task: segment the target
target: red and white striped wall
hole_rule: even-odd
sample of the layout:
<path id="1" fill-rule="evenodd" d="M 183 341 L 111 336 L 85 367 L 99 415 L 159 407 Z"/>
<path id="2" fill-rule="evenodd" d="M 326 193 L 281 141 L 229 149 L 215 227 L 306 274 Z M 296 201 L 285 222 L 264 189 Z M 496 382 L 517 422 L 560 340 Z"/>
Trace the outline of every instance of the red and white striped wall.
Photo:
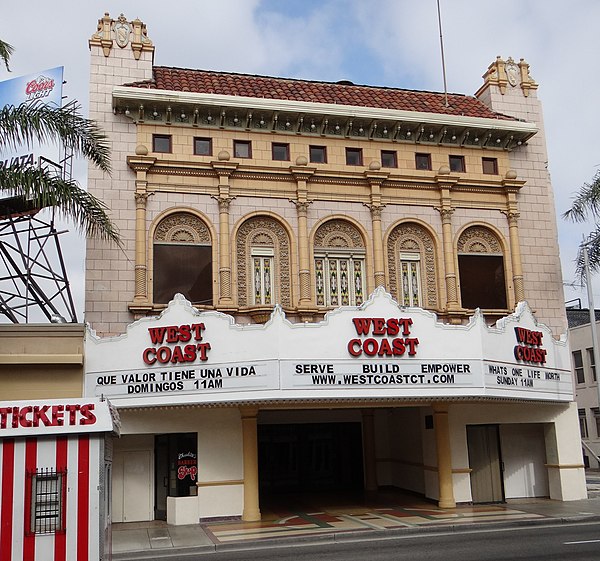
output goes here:
<path id="1" fill-rule="evenodd" d="M 99 539 L 100 530 L 99 511 L 100 498 L 98 490 L 101 461 L 100 456 L 100 447 L 103 437 L 97 434 L 82 434 L 49 437 L 9 438 L 0 440 L 0 553 L 1 561 L 71 561 L 98 561 L 100 548 Z M 31 506 L 30 483 L 26 477 L 26 472 L 45 468 L 56 470 L 67 469 L 66 486 L 64 490 L 66 531 L 49 534 L 26 535 L 26 527 L 29 523 Z"/>
<path id="2" fill-rule="evenodd" d="M 101 510 L 105 504 L 100 489 L 101 473 L 104 469 L 104 436 L 114 428 L 108 403 L 83 404 L 95 413 L 89 415 L 80 423 L 74 412 L 70 424 L 66 421 L 47 426 L 42 423 L 30 422 L 33 408 L 47 407 L 47 415 L 41 417 L 49 423 L 52 406 L 35 402 L 15 402 L 8 405 L 0 403 L 0 561 L 100 561 L 104 531 L 101 527 Z M 32 502 L 31 480 L 27 478 L 27 472 L 32 473 L 46 469 L 56 471 L 66 470 L 66 483 L 63 488 L 65 531 L 45 534 L 33 534 L 29 533 Z M 75 410 L 74 399 L 57 407 L 55 411 Z M 11 414 L 14 410 L 12 417 L 18 420 L 11 424 Z M 27 412 L 18 418 L 18 411 Z"/>

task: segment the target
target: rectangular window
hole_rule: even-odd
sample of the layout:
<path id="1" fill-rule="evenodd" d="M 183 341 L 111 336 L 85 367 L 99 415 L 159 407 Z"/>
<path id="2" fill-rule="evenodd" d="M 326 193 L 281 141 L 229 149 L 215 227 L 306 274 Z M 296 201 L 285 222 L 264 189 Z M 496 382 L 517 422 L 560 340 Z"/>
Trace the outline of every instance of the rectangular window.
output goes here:
<path id="1" fill-rule="evenodd" d="M 381 163 L 382 167 L 391 168 L 398 168 L 397 157 L 397 151 L 391 151 L 381 150 Z"/>
<path id="2" fill-rule="evenodd" d="M 587 350 L 588 358 L 593 377 L 593 382 L 597 381 L 595 366 L 595 361 L 594 352 L 593 348 L 588 348 Z"/>
<path id="3" fill-rule="evenodd" d="M 194 155 L 212 156 L 212 140 L 209 138 L 200 138 L 196 137 L 194 140 Z"/>
<path id="4" fill-rule="evenodd" d="M 325 146 L 309 146 L 309 152 L 310 162 L 315 163 L 327 163 L 327 159 L 326 148 Z"/>
<path id="5" fill-rule="evenodd" d="M 289 144 L 279 143 L 272 143 L 272 159 L 278 161 L 290 161 Z"/>
<path id="6" fill-rule="evenodd" d="M 346 165 L 354 165 L 359 166 L 363 164 L 363 160 L 362 149 L 358 148 L 348 148 L 348 146 L 345 150 L 346 154 Z"/>
<path id="7" fill-rule="evenodd" d="M 153 134 L 153 152 L 160 153 L 172 153 L 172 135 L 165 135 Z"/>
<path id="8" fill-rule="evenodd" d="M 463 156 L 449 155 L 449 166 L 452 172 L 459 172 L 457 173 L 465 172 L 465 160 Z"/>
<path id="9" fill-rule="evenodd" d="M 209 246 L 168 243 L 155 243 L 153 249 L 153 298 L 155 303 L 162 304 L 168 303 L 176 293 L 182 293 L 192 304 L 205 305 L 212 305 L 213 301 L 212 256 L 212 248 Z"/>
<path id="10" fill-rule="evenodd" d="M 251 141 L 246 141 L 234 140 L 233 145 L 234 157 L 239 158 L 251 158 Z"/>
<path id="11" fill-rule="evenodd" d="M 600 438 L 600 408 L 596 407 L 595 407 L 591 409 L 591 410 L 594 416 L 595 425 L 597 438 Z"/>
<path id="12" fill-rule="evenodd" d="M 585 411 L 585 409 L 578 409 L 579 417 L 580 431 L 582 439 L 583 438 L 588 438 L 588 432 L 587 421 Z"/>
<path id="13" fill-rule="evenodd" d="M 482 168 L 484 174 L 489 174 L 498 175 L 498 166 L 496 158 L 482 158 Z"/>
<path id="14" fill-rule="evenodd" d="M 420 254 L 400 254 L 401 286 L 401 305 L 421 307 L 420 269 Z"/>
<path id="15" fill-rule="evenodd" d="M 65 521 L 66 493 L 66 470 L 41 469 L 27 474 L 27 487 L 30 497 L 29 512 L 29 523 L 26 529 L 27 535 L 64 532 L 66 528 Z"/>
<path id="16" fill-rule="evenodd" d="M 316 286 L 317 305 L 324 306 L 359 305 L 363 303 L 364 297 L 364 259 L 354 256 L 350 257 L 340 256 L 324 256 L 315 258 Z"/>
<path id="17" fill-rule="evenodd" d="M 431 154 L 425 153 L 415 153 L 415 165 L 417 170 L 432 170 L 431 159 Z"/>
<path id="18" fill-rule="evenodd" d="M 458 258 L 460 282 L 460 290 L 462 307 L 468 309 L 505 310 L 507 306 L 505 275 L 503 261 L 503 257 L 499 255 L 481 254 L 474 253 L 470 254 L 460 254 Z"/>
<path id="19" fill-rule="evenodd" d="M 252 248 L 251 253 L 253 272 L 252 278 L 253 290 L 253 301 L 254 305 L 273 305 L 273 284 L 274 280 L 273 275 L 274 271 L 273 260 L 273 250 L 268 248 Z"/>
<path id="20" fill-rule="evenodd" d="M 575 375 L 577 385 L 578 384 L 585 384 L 585 376 L 584 369 L 583 358 L 581 350 L 577 350 L 572 352 L 573 364 Z"/>

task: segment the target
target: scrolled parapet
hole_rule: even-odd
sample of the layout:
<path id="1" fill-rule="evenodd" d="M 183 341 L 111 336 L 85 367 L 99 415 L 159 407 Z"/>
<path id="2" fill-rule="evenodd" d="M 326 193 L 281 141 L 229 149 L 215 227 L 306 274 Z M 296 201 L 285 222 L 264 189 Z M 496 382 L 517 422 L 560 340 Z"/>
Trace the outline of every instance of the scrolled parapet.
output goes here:
<path id="1" fill-rule="evenodd" d="M 148 38 L 146 25 L 138 19 L 129 22 L 122 12 L 116 20 L 111 18 L 108 12 L 105 12 L 104 17 L 98 20 L 98 24 L 96 32 L 92 35 L 89 41 L 90 48 L 94 46 L 102 48 L 105 57 L 109 57 L 115 43 L 121 50 L 129 46 L 133 53 L 135 60 L 139 60 L 142 51 L 154 52 L 154 47 L 152 41 Z"/>

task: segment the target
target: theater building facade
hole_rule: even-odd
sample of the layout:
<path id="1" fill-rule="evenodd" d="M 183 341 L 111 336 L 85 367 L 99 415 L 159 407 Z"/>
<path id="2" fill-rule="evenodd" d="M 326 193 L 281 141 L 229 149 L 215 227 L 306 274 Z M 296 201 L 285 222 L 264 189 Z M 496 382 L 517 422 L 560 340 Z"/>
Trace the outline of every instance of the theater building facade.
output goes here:
<path id="1" fill-rule="evenodd" d="M 114 443 L 113 521 L 164 519 L 176 525 L 224 515 L 259 520 L 261 503 L 294 493 L 371 492 L 390 487 L 420 494 L 450 509 L 457 503 L 499 502 L 521 497 L 584 498 L 586 493 L 567 342 L 554 207 L 537 86 L 525 61 L 497 58 L 488 68 L 476 96 L 438 93 L 153 66 L 155 48 L 143 22 L 105 14 L 91 38 L 90 114 L 107 132 L 112 144 L 113 171 L 110 178 L 90 169 L 88 189 L 106 203 L 124 238 L 122 249 L 90 240 L 86 260 L 85 397 L 108 397 L 121 414 L 121 438 Z"/>

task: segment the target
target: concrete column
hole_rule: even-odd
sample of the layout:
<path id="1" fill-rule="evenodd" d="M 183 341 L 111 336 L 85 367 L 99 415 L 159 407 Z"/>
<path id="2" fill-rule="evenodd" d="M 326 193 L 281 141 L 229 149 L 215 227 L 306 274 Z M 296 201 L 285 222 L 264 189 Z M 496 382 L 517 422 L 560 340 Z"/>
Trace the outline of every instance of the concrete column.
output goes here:
<path id="1" fill-rule="evenodd" d="M 218 154 L 218 161 L 210 162 L 219 179 L 219 192 L 217 196 L 212 196 L 217 202 L 219 206 L 219 293 L 218 299 L 220 310 L 232 309 L 234 302 L 232 295 L 231 264 L 231 260 L 232 250 L 230 240 L 229 207 L 231 202 L 236 196 L 230 196 L 230 180 L 231 176 L 237 168 L 238 164 L 229 162 L 230 154 L 224 150 Z"/>
<path id="2" fill-rule="evenodd" d="M 440 508 L 455 508 L 456 504 L 454 496 L 453 487 L 452 466 L 449 427 L 448 412 L 448 404 L 433 404 L 434 416 L 434 424 L 436 444 L 439 490 L 439 497 L 438 504 Z"/>
<path id="3" fill-rule="evenodd" d="M 128 306 L 131 312 L 140 317 L 152 308 L 149 298 L 147 280 L 147 246 L 148 242 L 147 209 L 148 198 L 154 193 L 147 192 L 147 175 L 156 159 L 146 156 L 147 148 L 141 145 L 136 148 L 136 155 L 128 157 L 128 165 L 136 173 L 135 190 L 134 196 L 136 209 L 135 220 L 135 291 L 133 300 Z"/>
<path id="4" fill-rule="evenodd" d="M 373 239 L 374 271 L 375 287 L 385 286 L 384 255 L 383 239 L 381 215 L 384 205 L 380 205 L 370 204 L 369 207 L 371 212 L 372 222 Z"/>
<path id="5" fill-rule="evenodd" d="M 522 264 L 519 239 L 518 219 L 520 214 L 517 210 L 517 192 L 524 182 L 518 182 L 516 179 L 516 172 L 509 170 L 503 182 L 504 183 L 507 197 L 507 210 L 502 212 L 507 216 L 509 228 L 509 238 L 511 258 L 513 288 L 514 292 L 515 304 L 525 300 Z"/>
<path id="6" fill-rule="evenodd" d="M 230 243 L 229 207 L 231 202 L 235 197 L 230 197 L 226 196 L 213 197 L 217 200 L 219 207 L 219 288 L 220 292 L 219 297 L 219 306 L 231 306 L 233 302 L 231 286 L 231 259 L 232 249 Z"/>
<path id="7" fill-rule="evenodd" d="M 146 217 L 147 200 L 149 195 L 145 190 L 145 182 L 142 190 L 138 183 L 135 195 L 136 213 L 135 238 L 135 289 L 134 302 L 148 302 L 147 281 L 147 240 Z"/>
<path id="8" fill-rule="evenodd" d="M 242 521 L 259 521 L 261 517 L 259 505 L 258 451 L 257 432 L 257 421 L 258 409 L 254 408 L 240 408 L 242 424 L 243 450 L 244 499 L 244 504 L 242 516 Z"/>
<path id="9" fill-rule="evenodd" d="M 446 303 L 448 310 L 454 310 L 459 308 L 458 295 L 457 277 L 455 265 L 453 239 L 452 220 L 451 220 L 454 210 L 450 208 L 439 208 L 442 220 L 442 238 L 445 272 L 446 294 L 447 296 Z"/>
<path id="10" fill-rule="evenodd" d="M 441 214 L 442 228 L 442 243 L 445 274 L 446 296 L 446 309 L 451 312 L 459 310 L 458 289 L 457 277 L 453 239 L 454 234 L 452 224 L 452 217 L 454 210 L 452 204 L 451 189 L 457 182 L 459 178 L 450 176 L 450 167 L 441 165 L 436 176 L 436 181 L 440 194 L 440 207 L 436 209 Z"/>
<path id="11" fill-rule="evenodd" d="M 371 409 L 362 410 L 363 452 L 364 456 L 365 482 L 365 490 L 368 492 L 376 492 L 378 489 L 376 455 L 375 435 L 374 418 L 374 411 Z"/>
<path id="12" fill-rule="evenodd" d="M 297 209 L 298 223 L 298 241 L 299 263 L 299 274 L 300 292 L 299 307 L 306 307 L 311 305 L 311 289 L 310 274 L 309 251 L 307 219 L 307 210 L 312 201 L 294 201 Z"/>

